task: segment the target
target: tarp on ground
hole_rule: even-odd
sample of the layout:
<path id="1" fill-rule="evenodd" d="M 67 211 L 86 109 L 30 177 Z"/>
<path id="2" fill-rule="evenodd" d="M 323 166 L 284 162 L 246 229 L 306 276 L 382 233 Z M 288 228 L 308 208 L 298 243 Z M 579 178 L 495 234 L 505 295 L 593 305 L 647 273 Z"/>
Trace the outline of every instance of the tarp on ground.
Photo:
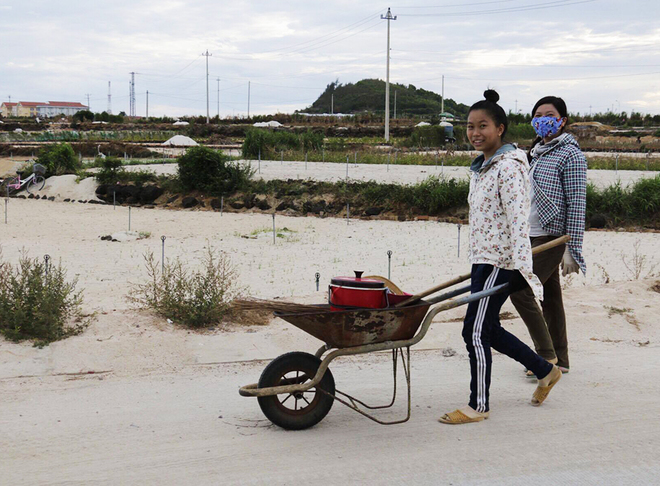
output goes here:
<path id="1" fill-rule="evenodd" d="M 272 121 L 264 122 L 258 122 L 253 124 L 254 127 L 263 127 L 267 128 L 272 127 L 279 127 L 283 126 L 282 124 L 274 120 L 270 120 Z"/>
<path id="2" fill-rule="evenodd" d="M 171 138 L 161 145 L 168 146 L 196 146 L 199 144 L 191 138 L 186 136 L 180 135 L 176 135 Z"/>

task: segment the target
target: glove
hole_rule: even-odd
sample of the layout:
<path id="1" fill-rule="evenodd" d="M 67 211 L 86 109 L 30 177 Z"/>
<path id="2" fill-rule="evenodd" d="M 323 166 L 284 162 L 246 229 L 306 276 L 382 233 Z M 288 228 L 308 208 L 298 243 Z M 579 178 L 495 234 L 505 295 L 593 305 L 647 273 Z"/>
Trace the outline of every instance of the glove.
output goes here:
<path id="1" fill-rule="evenodd" d="M 561 262 L 562 274 L 563 276 L 567 276 L 569 274 L 574 273 L 578 273 L 579 269 L 579 266 L 575 260 L 570 253 L 568 246 L 566 246 L 564 254 Z"/>

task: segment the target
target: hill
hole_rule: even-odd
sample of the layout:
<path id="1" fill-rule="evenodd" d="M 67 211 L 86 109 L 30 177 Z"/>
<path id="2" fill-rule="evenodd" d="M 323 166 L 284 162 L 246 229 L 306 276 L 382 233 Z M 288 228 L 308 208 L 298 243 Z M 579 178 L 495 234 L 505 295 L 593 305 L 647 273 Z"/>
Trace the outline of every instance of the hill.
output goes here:
<path id="1" fill-rule="evenodd" d="M 378 79 L 365 79 L 355 83 L 342 84 L 336 81 L 327 85 L 326 89 L 312 105 L 302 111 L 308 113 L 331 113 L 331 98 L 334 93 L 334 112 L 350 114 L 366 113 L 384 114 L 385 82 Z M 396 90 L 396 107 L 397 117 L 422 116 L 438 115 L 441 111 L 441 95 L 410 85 L 390 83 L 390 98 L 391 102 L 390 115 L 394 115 L 394 94 Z M 457 103 L 450 99 L 446 99 L 444 110 L 460 118 L 465 118 L 469 109 L 467 105 Z"/>

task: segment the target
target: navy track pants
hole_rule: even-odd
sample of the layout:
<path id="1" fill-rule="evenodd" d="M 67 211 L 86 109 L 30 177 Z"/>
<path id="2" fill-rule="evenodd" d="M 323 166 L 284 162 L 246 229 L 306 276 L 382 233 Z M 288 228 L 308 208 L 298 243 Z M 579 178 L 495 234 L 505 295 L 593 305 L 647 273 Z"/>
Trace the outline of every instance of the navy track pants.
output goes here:
<path id="1" fill-rule="evenodd" d="M 511 292 L 505 292 L 468 304 L 462 333 L 469 355 L 471 372 L 470 397 L 469 406 L 479 412 L 489 412 L 489 393 L 492 359 L 491 348 L 516 360 L 530 370 L 540 379 L 546 376 L 552 370 L 552 365 L 538 355 L 515 336 L 502 328 L 499 318 L 500 309 Z M 486 264 L 473 264 L 471 272 L 471 294 L 509 282 L 518 271 L 506 270 Z"/>

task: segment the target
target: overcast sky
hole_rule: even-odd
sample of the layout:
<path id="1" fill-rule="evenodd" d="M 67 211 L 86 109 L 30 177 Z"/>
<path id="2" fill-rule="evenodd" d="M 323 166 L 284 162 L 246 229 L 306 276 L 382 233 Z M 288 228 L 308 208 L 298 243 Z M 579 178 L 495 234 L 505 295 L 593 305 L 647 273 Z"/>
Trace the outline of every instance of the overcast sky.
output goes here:
<path id="1" fill-rule="evenodd" d="M 565 98 L 571 112 L 637 111 L 660 114 L 660 0 L 491 0 L 399 1 L 391 5 L 371 0 L 351 1 L 135 0 L 0 0 L 0 101 L 78 101 L 86 103 L 88 93 L 93 112 L 107 109 L 108 80 L 112 82 L 112 112 L 129 111 L 129 72 L 136 72 L 135 81 L 137 115 L 145 115 L 147 89 L 149 93 L 149 115 L 206 114 L 205 50 L 213 55 L 208 58 L 211 117 L 218 112 L 218 83 L 221 116 L 246 115 L 249 80 L 251 84 L 251 114 L 289 112 L 306 107 L 335 79 L 345 83 L 367 78 L 385 78 L 387 22 L 380 19 L 390 5 L 397 20 L 391 22 L 391 81 L 441 92 L 441 76 L 445 75 L 445 96 L 468 105 L 480 99 L 487 86 L 499 91 L 503 108 L 528 112 L 538 98 L 551 94 Z"/>

